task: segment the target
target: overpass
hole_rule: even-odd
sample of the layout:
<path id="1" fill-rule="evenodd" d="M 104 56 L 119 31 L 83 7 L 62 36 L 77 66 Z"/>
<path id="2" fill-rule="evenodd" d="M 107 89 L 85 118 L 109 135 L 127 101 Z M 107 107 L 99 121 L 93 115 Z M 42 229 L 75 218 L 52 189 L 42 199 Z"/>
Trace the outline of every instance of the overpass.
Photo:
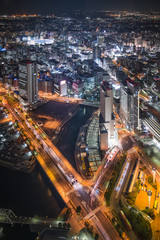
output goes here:
<path id="1" fill-rule="evenodd" d="M 59 102 L 67 103 L 78 104 L 87 106 L 98 107 L 100 106 L 100 102 L 98 101 L 90 101 L 88 100 L 75 98 L 62 96 L 54 95 L 48 95 L 40 93 L 39 94 L 42 99 L 46 99 Z"/>
<path id="2" fill-rule="evenodd" d="M 88 106 L 95 107 L 99 108 L 100 106 L 100 102 L 98 101 L 93 102 L 95 101 L 84 100 L 82 100 L 78 102 L 80 103 L 78 104 Z"/>

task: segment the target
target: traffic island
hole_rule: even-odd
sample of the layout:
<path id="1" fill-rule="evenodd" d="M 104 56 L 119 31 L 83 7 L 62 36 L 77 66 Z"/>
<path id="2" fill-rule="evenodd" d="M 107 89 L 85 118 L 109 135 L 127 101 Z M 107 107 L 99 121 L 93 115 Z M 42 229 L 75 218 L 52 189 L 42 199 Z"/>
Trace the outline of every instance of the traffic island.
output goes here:
<path id="1" fill-rule="evenodd" d="M 122 201 L 120 201 L 120 206 L 127 219 L 131 225 L 133 230 L 137 237 L 141 240 L 151 240 L 152 238 L 152 231 L 150 222 L 143 217 L 143 216 L 136 208 L 132 207 L 127 207 L 123 205 Z"/>

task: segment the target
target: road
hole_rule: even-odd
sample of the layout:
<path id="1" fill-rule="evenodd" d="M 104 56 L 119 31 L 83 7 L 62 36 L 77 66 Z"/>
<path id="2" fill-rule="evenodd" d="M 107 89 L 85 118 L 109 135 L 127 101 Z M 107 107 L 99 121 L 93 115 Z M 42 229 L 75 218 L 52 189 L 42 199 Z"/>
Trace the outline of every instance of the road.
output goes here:
<path id="1" fill-rule="evenodd" d="M 83 180 L 76 171 L 58 150 L 49 139 L 46 138 L 45 140 L 41 137 L 42 129 L 35 130 L 31 123 L 25 118 L 24 114 L 19 111 L 15 103 L 10 99 L 6 96 L 8 103 L 5 104 L 11 113 L 14 119 L 16 119 L 21 127 L 26 131 L 29 139 L 34 146 L 38 153 L 37 159 L 39 163 L 50 180 L 60 194 L 67 205 L 70 200 L 75 207 L 80 205 L 82 209 L 81 213 L 82 219 L 86 219 L 85 217 L 89 215 L 93 218 L 90 221 L 93 226 L 95 230 L 99 235 L 101 239 L 113 239 L 117 240 L 120 239 L 118 234 L 110 222 L 105 216 L 100 208 L 99 202 L 96 197 L 93 201 L 93 205 L 90 205 L 90 201 L 87 200 L 90 199 L 90 189 L 87 185 L 91 183 Z M 98 215 L 94 215 L 98 212 L 95 212 L 96 208 L 99 213 Z M 43 149 L 40 144 L 40 143 L 43 144 Z"/>
<path id="2" fill-rule="evenodd" d="M 93 188 L 91 192 L 91 205 L 93 200 L 97 195 L 97 190 L 99 194 L 98 193 L 98 197 L 99 195 L 103 197 L 104 193 L 106 189 L 106 184 L 111 178 L 114 168 L 115 163 L 117 159 L 116 157 L 117 153 L 118 155 L 119 149 L 118 147 L 114 147 L 109 154 L 107 153 L 104 158 L 101 165 L 100 166 L 96 173 L 94 177 L 95 180 L 94 181 Z"/>
<path id="3" fill-rule="evenodd" d="M 119 206 L 119 202 L 121 197 L 121 194 L 123 191 L 127 181 L 128 181 L 128 177 L 130 177 L 130 174 L 132 170 L 133 164 L 134 166 L 134 161 L 133 161 L 135 157 L 133 155 L 129 154 L 128 154 L 123 166 L 116 184 L 111 196 L 110 200 L 110 204 L 111 208 L 117 211 L 118 213 L 121 210 Z M 128 234 L 130 238 L 131 239 L 136 240 L 137 238 L 133 231 L 129 231 Z"/>
<path id="4" fill-rule="evenodd" d="M 98 107 L 100 106 L 100 102 L 99 101 L 95 101 L 95 102 L 83 99 L 74 98 L 70 97 L 63 97 L 56 94 L 52 95 L 50 95 L 47 93 L 48 94 L 42 93 L 40 93 L 39 96 L 43 99 L 45 99 L 55 101 L 67 103 L 77 103 L 83 105 L 89 106 Z"/>

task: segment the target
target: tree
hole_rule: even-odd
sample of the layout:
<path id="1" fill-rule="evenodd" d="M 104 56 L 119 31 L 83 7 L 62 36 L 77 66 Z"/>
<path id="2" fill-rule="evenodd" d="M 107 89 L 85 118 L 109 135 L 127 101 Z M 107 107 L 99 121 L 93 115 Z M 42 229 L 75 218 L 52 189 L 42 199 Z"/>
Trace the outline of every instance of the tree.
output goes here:
<path id="1" fill-rule="evenodd" d="M 65 223 L 63 223 L 63 228 L 66 228 L 67 226 L 67 224 Z"/>
<path id="2" fill-rule="evenodd" d="M 131 224 L 133 228 L 133 229 L 138 237 L 139 239 L 144 240 L 151 240 L 152 238 L 152 231 L 150 223 L 143 218 L 142 214 L 137 214 L 137 212 L 132 209 L 131 211 L 125 211 L 126 216 Z"/>
<path id="3" fill-rule="evenodd" d="M 59 229 L 60 228 L 62 227 L 62 223 L 60 221 L 58 224 Z"/>
<path id="4" fill-rule="evenodd" d="M 70 223 L 67 223 L 67 229 L 70 229 L 71 227 Z"/>
<path id="5" fill-rule="evenodd" d="M 89 230 L 90 230 L 91 233 L 93 233 L 93 226 L 91 225 Z"/>
<path id="6" fill-rule="evenodd" d="M 88 230 L 90 226 L 90 223 L 87 221 L 85 221 L 85 226 Z"/>
<path id="7" fill-rule="evenodd" d="M 160 230 L 156 230 L 155 236 L 157 240 L 160 240 Z"/>
<path id="8" fill-rule="evenodd" d="M 154 220 L 155 220 L 155 216 L 156 217 L 154 213 L 154 210 L 153 209 L 145 208 L 147 209 L 143 210 L 144 213 L 148 215 Z"/>
<path id="9" fill-rule="evenodd" d="M 95 240 L 98 240 L 99 238 L 99 236 L 96 232 L 95 236 Z"/>
<path id="10" fill-rule="evenodd" d="M 68 220 L 71 215 L 72 215 L 71 208 L 67 208 L 67 210 L 64 216 L 64 219 L 65 221 Z"/>
<path id="11" fill-rule="evenodd" d="M 76 211 L 78 215 L 80 214 L 81 210 L 81 206 L 77 206 L 77 207 Z"/>

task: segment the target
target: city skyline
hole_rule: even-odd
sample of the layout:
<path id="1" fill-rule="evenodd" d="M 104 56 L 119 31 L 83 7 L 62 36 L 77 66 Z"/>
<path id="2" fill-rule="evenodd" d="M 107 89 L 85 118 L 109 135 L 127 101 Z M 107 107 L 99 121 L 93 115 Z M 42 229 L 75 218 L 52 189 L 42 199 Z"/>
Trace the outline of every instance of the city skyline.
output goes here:
<path id="1" fill-rule="evenodd" d="M 80 11 L 64 12 L 63 7 L 58 15 L 40 14 L 33 14 L 28 10 L 29 14 L 8 14 L 0 15 L 0 187 L 1 191 L 0 204 L 0 239 L 5 240 L 15 239 L 19 240 L 70 239 L 109 240 L 150 240 L 160 238 L 160 88 L 160 21 L 159 12 L 101 11 Z M 26 9 L 31 7 L 22 3 L 21 8 Z M 82 3 L 86 9 L 90 1 Z M 96 7 L 96 3 L 91 6 Z"/>
<path id="2" fill-rule="evenodd" d="M 63 0 L 57 1 L 58 0 L 54 1 L 49 0 L 45 1 L 33 1 L 29 0 L 27 1 L 13 0 L 15 1 L 9 0 L 1 0 L 1 3 L 0 14 L 24 14 L 24 13 L 28 14 L 32 13 L 39 14 L 37 13 L 44 14 L 51 14 L 58 13 L 56 12 L 62 13 L 65 11 L 84 10 L 88 11 L 92 10 L 98 11 L 96 10 L 103 11 L 111 11 L 109 10 L 116 11 L 146 11 L 150 12 L 155 11 L 159 11 L 160 9 L 160 3 L 158 0 L 148 1 L 128 0 L 130 1 L 123 0 L 119 1 L 117 0 L 111 1 L 99 0 L 101 1 L 95 0 L 83 0 L 78 2 L 73 0 L 69 0 L 67 1 Z"/>

